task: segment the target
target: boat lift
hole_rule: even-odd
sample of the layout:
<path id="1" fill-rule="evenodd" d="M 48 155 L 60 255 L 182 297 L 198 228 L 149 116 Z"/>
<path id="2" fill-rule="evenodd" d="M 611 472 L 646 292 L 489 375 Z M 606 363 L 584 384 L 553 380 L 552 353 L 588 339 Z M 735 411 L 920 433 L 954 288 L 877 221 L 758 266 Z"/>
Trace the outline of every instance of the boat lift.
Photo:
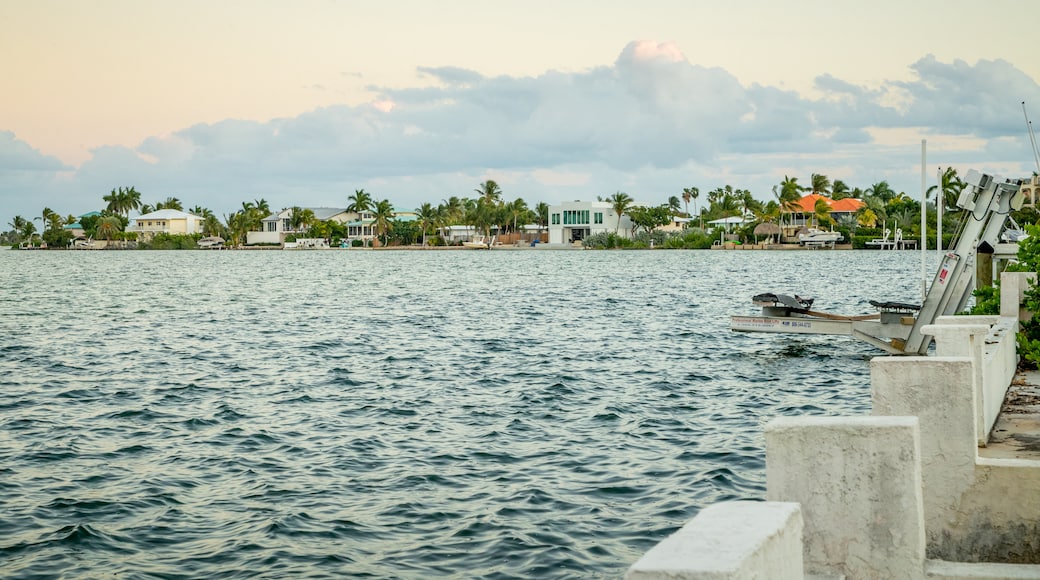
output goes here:
<path id="1" fill-rule="evenodd" d="M 1022 206 L 1021 181 L 1009 180 L 971 170 L 965 177 L 966 184 L 956 204 L 967 212 L 954 249 L 943 256 L 939 268 L 922 304 L 869 301 L 879 312 L 860 316 L 848 316 L 813 310 L 813 299 L 765 292 L 752 298 L 753 303 L 762 307 L 762 316 L 731 316 L 731 330 L 742 332 L 764 332 L 853 336 L 891 354 L 921 355 L 926 353 L 932 340 L 932 336 L 922 334 L 921 329 L 933 323 L 938 316 L 951 315 L 964 310 L 972 293 L 976 256 L 979 251 L 991 251 L 1000 240 L 1009 212 Z"/>

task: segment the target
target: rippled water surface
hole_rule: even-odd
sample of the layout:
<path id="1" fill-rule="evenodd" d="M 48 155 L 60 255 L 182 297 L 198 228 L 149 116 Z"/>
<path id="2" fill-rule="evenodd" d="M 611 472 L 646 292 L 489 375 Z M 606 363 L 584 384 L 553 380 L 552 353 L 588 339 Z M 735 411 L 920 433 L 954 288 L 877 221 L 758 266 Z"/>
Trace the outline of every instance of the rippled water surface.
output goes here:
<path id="1" fill-rule="evenodd" d="M 132 252 L 22 252 L 0 251 L 0 577 L 192 578 L 371 577 L 617 577 L 644 552 L 712 501 L 764 496 L 763 424 L 776 415 L 866 413 L 871 348 L 850 339 L 731 333 L 728 315 L 756 313 L 749 297 L 763 290 L 817 296 L 816 308 L 846 314 L 867 313 L 867 299 L 919 300 L 920 255 L 900 252 L 518 251 Z"/>

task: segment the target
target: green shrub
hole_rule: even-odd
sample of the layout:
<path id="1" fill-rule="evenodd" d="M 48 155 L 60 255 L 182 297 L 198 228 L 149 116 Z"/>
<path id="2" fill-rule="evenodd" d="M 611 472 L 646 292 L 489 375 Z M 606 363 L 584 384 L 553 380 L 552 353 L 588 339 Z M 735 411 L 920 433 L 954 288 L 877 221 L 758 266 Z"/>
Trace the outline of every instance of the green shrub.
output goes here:
<path id="1" fill-rule="evenodd" d="M 633 245 L 633 241 L 627 238 L 617 235 L 612 232 L 602 232 L 588 237 L 583 240 L 583 247 L 591 249 L 602 249 L 625 248 L 631 248 Z"/>
<path id="2" fill-rule="evenodd" d="M 999 285 L 978 288 L 972 292 L 975 299 L 975 304 L 967 313 L 973 315 L 999 315 L 1000 311 L 1000 294 Z"/>

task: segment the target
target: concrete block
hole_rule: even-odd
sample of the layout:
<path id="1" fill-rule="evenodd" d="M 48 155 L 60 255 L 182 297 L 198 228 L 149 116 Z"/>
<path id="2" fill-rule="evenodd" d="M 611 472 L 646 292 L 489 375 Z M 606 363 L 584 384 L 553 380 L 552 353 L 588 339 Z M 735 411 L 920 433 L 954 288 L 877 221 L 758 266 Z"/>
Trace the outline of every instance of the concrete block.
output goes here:
<path id="1" fill-rule="evenodd" d="M 924 512 L 929 546 L 939 542 L 943 531 L 956 516 L 950 507 L 958 503 L 960 497 L 973 483 L 975 462 L 978 451 L 975 425 L 978 417 L 974 382 L 975 366 L 970 359 L 961 357 L 876 357 L 870 362 L 873 413 L 877 415 L 912 415 L 918 417 L 920 434 L 920 460 L 923 485 L 927 491 L 924 495 Z"/>
<path id="2" fill-rule="evenodd" d="M 737 501 L 715 504 L 705 508 L 682 528 L 651 549 L 627 571 L 626 578 L 632 580 L 722 580 L 784 578 L 803 579 L 802 552 L 802 535 L 803 523 L 799 506 L 793 503 Z"/>
<path id="3" fill-rule="evenodd" d="M 936 356 L 973 356 L 978 355 L 981 360 L 982 347 L 986 336 L 990 331 L 991 327 L 999 321 L 999 317 L 942 317 L 936 324 L 923 326 L 920 331 L 924 334 L 933 336 L 936 343 Z M 993 320 L 982 324 L 968 322 L 968 318 L 975 319 L 982 318 L 988 321 Z M 963 318 L 963 322 L 956 319 Z"/>
<path id="4" fill-rule="evenodd" d="M 804 520 L 804 565 L 808 574 L 843 574 L 851 578 L 923 578 L 925 539 L 922 500 L 918 421 L 916 417 L 784 417 L 772 420 L 765 429 L 767 465 L 767 500 L 801 503 Z"/>
<path id="5" fill-rule="evenodd" d="M 1001 284 L 1000 307 L 1000 315 L 1015 317 L 1019 320 L 1028 320 L 1033 314 L 1021 307 L 1024 293 L 1032 282 L 1036 280 L 1036 272 L 1002 272 L 1000 278 Z"/>

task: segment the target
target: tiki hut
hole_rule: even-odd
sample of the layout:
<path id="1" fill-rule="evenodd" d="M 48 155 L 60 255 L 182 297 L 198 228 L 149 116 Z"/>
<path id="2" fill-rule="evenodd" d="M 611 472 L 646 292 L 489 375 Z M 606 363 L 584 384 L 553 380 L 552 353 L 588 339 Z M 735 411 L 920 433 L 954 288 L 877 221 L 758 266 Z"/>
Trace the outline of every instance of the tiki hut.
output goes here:
<path id="1" fill-rule="evenodd" d="M 764 222 L 757 225 L 754 229 L 753 233 L 756 239 L 757 244 L 759 236 L 767 236 L 772 239 L 775 235 L 778 240 L 781 233 L 781 229 L 777 224 L 770 222 Z M 773 243 L 771 239 L 771 243 Z"/>

